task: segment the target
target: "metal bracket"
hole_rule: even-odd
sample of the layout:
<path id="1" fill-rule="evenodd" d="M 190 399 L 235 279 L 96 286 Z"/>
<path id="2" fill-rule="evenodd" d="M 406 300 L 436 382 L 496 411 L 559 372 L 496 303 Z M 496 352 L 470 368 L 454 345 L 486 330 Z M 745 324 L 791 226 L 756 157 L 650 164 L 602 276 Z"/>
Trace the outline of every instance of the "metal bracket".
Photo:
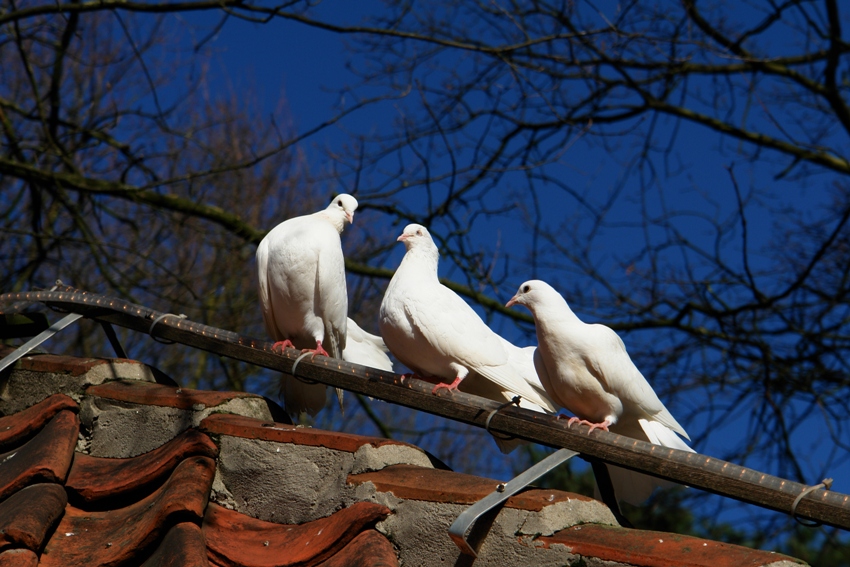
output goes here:
<path id="1" fill-rule="evenodd" d="M 483 515 L 502 504 L 515 494 L 544 475 L 578 454 L 577 452 L 562 448 L 534 465 L 508 482 L 498 485 L 497 489 L 462 512 L 448 530 L 449 535 L 463 554 L 477 557 L 477 553 L 466 539 L 466 535 L 473 523 Z"/>
<path id="2" fill-rule="evenodd" d="M 47 329 L 31 339 L 7 356 L 0 360 L 0 372 L 1 372 L 44 342 L 65 328 L 83 317 L 83 314 L 71 313 L 66 316 L 52 325 Z"/>
<path id="3" fill-rule="evenodd" d="M 118 358 L 129 358 L 125 350 L 124 350 L 112 325 L 107 322 L 101 321 L 100 323 L 110 343 Z"/>

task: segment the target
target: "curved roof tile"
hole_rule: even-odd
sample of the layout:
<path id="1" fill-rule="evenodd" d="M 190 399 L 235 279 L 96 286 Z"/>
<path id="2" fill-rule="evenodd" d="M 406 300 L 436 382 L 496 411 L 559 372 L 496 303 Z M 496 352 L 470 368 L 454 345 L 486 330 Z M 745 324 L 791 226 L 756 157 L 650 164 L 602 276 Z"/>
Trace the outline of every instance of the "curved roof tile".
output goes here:
<path id="1" fill-rule="evenodd" d="M 135 457 L 124 459 L 97 457 L 77 453 L 66 482 L 66 486 L 74 496 L 87 503 L 95 502 L 107 498 L 112 499 L 124 497 L 128 494 L 143 491 L 147 488 L 160 483 L 181 461 L 190 456 L 203 456 L 215 459 L 218 454 L 218 448 L 208 436 L 194 429 L 189 429 L 159 448 Z"/>
<path id="2" fill-rule="evenodd" d="M 79 429 L 79 420 L 77 415 L 69 410 L 62 410 L 55 414 L 34 437 L 19 447 L 0 455 L 0 500 L 29 485 L 38 482 L 47 482 L 62 483 L 66 478 L 74 452 Z"/>

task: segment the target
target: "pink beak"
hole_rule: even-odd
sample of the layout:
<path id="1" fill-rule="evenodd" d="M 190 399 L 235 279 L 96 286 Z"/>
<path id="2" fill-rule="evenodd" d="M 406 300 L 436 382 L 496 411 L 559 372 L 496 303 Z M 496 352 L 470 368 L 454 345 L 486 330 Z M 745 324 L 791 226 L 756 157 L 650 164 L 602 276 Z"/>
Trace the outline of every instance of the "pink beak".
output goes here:
<path id="1" fill-rule="evenodd" d="M 347 221 L 351 224 L 353 224 L 353 213 L 349 212 L 345 212 Z"/>
<path id="2" fill-rule="evenodd" d="M 508 308 L 516 304 L 516 299 L 517 299 L 516 295 L 510 299 L 506 304 L 505 307 Z"/>
<path id="3" fill-rule="evenodd" d="M 408 237 L 409 236 L 403 233 L 397 238 L 397 242 L 402 242 L 406 240 L 407 240 Z"/>

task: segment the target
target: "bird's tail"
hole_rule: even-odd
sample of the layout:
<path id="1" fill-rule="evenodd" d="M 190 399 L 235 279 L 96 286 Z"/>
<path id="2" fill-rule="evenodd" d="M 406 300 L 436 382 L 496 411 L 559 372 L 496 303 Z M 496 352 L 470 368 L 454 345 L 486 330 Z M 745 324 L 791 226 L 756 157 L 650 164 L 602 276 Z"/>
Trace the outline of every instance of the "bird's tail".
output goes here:
<path id="1" fill-rule="evenodd" d="M 639 505 L 649 498 L 656 487 L 667 488 L 677 485 L 675 483 L 612 465 L 607 465 L 617 499 L 633 505 Z M 675 432 L 658 422 L 643 419 L 639 419 L 636 423 L 619 423 L 611 427 L 612 432 L 658 445 L 690 452 L 694 452 Z M 599 497 L 598 487 L 595 494 Z"/>
<path id="2" fill-rule="evenodd" d="M 388 355 L 388 350 L 381 337 L 369 333 L 359 327 L 355 321 L 349 318 L 347 322 L 347 338 L 345 347 L 342 353 L 343 360 L 353 363 L 371 367 L 390 372 L 394 371 L 393 364 Z"/>

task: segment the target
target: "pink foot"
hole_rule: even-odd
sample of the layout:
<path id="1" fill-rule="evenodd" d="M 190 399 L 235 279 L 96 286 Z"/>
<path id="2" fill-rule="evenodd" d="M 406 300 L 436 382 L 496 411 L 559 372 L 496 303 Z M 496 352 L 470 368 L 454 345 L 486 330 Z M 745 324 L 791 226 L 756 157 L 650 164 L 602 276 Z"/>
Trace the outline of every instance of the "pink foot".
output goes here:
<path id="1" fill-rule="evenodd" d="M 312 353 L 311 361 L 316 355 L 320 355 L 331 358 L 328 352 L 323 348 L 320 340 L 318 340 L 317 345 L 315 349 L 301 349 L 302 354 L 305 353 Z"/>
<path id="2" fill-rule="evenodd" d="M 568 421 L 568 427 L 575 423 L 577 423 L 589 426 L 589 432 L 591 432 L 595 429 L 601 429 L 607 432 L 609 431 L 608 427 L 611 423 L 607 419 L 600 423 L 594 423 L 586 420 L 582 420 L 576 417 L 571 417 Z"/>
<path id="3" fill-rule="evenodd" d="M 442 382 L 436 384 L 432 390 L 432 394 L 436 394 L 438 390 L 442 389 L 446 389 L 451 392 L 455 391 L 458 387 L 462 380 L 461 376 L 456 378 L 451 384 L 447 384 Z"/>
<path id="4" fill-rule="evenodd" d="M 272 346 L 272 352 L 283 353 L 284 349 L 289 348 L 295 348 L 293 343 L 288 339 L 276 342 Z"/>

